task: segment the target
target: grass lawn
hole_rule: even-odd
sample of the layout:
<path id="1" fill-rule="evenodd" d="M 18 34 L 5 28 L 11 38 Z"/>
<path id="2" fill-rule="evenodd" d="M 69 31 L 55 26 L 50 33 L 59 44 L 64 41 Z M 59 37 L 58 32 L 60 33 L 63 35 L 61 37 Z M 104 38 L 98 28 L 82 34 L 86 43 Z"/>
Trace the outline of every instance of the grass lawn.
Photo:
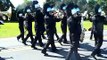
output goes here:
<path id="1" fill-rule="evenodd" d="M 17 37 L 15 36 L 19 35 L 20 31 L 19 33 L 18 24 L 17 22 L 11 22 L 9 23 L 10 22 L 3 24 L 5 25 L 0 25 L 0 38 L 14 37 Z M 83 23 L 85 28 L 87 29 L 91 27 L 91 22 L 87 21 L 86 21 Z M 57 32 L 60 33 L 61 33 L 60 24 L 60 22 L 58 22 L 56 26 L 57 28 Z M 32 26 L 33 30 L 33 32 L 35 35 L 34 30 L 34 21 L 33 23 L 33 28 Z M 107 24 L 105 27 L 106 31 L 107 29 Z"/>
<path id="2" fill-rule="evenodd" d="M 0 38 L 10 37 L 17 36 L 19 34 L 18 23 L 12 23 L 14 22 L 10 23 L 5 23 L 4 25 L 0 25 Z"/>
<path id="3" fill-rule="evenodd" d="M 7 24 L 7 21 L 4 25 L 0 25 L 0 38 L 13 37 L 15 37 L 19 35 L 20 33 L 18 26 L 18 23 L 16 22 L 8 22 Z M 33 34 L 34 32 L 34 21 L 33 24 L 33 28 L 32 26 L 33 30 Z"/>

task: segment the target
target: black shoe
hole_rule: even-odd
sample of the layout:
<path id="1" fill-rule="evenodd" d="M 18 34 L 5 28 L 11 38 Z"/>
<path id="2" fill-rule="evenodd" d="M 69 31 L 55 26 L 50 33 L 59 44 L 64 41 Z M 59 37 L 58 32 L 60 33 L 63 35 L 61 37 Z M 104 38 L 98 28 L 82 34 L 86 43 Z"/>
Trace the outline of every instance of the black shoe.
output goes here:
<path id="1" fill-rule="evenodd" d="M 31 44 L 33 44 L 33 41 L 31 41 Z"/>
<path id="2" fill-rule="evenodd" d="M 55 48 L 56 49 L 52 49 L 51 52 L 57 52 L 59 50 Z"/>
<path id="3" fill-rule="evenodd" d="M 65 41 L 62 43 L 68 44 L 70 44 L 66 41 Z"/>
<path id="4" fill-rule="evenodd" d="M 18 36 L 17 38 L 18 42 L 20 38 Z"/>
<path id="5" fill-rule="evenodd" d="M 27 45 L 26 42 L 21 42 L 25 45 Z"/>
<path id="6" fill-rule="evenodd" d="M 59 45 L 63 45 L 59 39 L 58 42 L 61 44 Z"/>
<path id="7" fill-rule="evenodd" d="M 41 37 L 44 39 L 46 39 L 46 37 L 44 36 Z"/>
<path id="8" fill-rule="evenodd" d="M 95 54 L 91 54 L 92 57 L 96 60 L 97 60 L 97 57 L 96 59 Z"/>
<path id="9" fill-rule="evenodd" d="M 42 50 L 42 53 L 45 55 L 43 56 L 48 56 L 48 55 L 45 50 Z"/>
<path id="10" fill-rule="evenodd" d="M 103 55 L 99 54 L 96 55 L 99 57 L 103 57 Z"/>
<path id="11" fill-rule="evenodd" d="M 36 47 L 32 45 L 31 47 L 34 49 L 38 49 Z"/>
<path id="12" fill-rule="evenodd" d="M 44 44 L 42 43 L 39 45 L 42 47 L 44 47 Z"/>

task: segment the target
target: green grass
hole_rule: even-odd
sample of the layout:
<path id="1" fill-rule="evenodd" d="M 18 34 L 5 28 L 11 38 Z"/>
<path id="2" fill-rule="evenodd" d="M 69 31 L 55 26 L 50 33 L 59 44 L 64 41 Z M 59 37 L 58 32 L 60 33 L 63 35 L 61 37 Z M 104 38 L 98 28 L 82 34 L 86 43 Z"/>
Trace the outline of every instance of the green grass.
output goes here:
<path id="1" fill-rule="evenodd" d="M 16 22 L 8 22 L 7 24 L 7 21 L 4 25 L 0 25 L 0 38 L 15 37 L 20 34 L 19 28 L 18 27 L 18 23 Z M 33 28 L 33 32 L 35 35 L 34 31 L 34 28 Z M 33 27 L 34 27 L 34 24 L 33 22 Z"/>
<path id="2" fill-rule="evenodd" d="M 15 36 L 19 35 L 20 31 L 19 33 L 18 24 L 17 22 L 11 22 L 9 23 L 10 22 L 3 24 L 5 25 L 0 25 L 0 38 L 14 37 L 17 37 Z M 83 23 L 85 28 L 88 29 L 91 27 L 92 23 L 88 21 L 86 21 Z M 58 22 L 56 26 L 57 27 L 57 31 L 58 33 L 62 33 L 61 28 L 60 30 L 61 26 L 60 28 L 60 22 Z M 35 34 L 34 27 L 34 21 L 33 23 L 33 28 L 32 26 L 33 30 L 34 35 Z M 104 28 L 107 30 L 107 24 Z"/>
<path id="3" fill-rule="evenodd" d="M 5 23 L 4 25 L 0 25 L 0 38 L 9 37 L 17 36 L 19 32 L 18 25 L 19 24 L 15 23 L 11 22 L 13 23 Z"/>
<path id="4" fill-rule="evenodd" d="M 92 25 L 92 23 L 88 21 L 84 21 L 83 26 L 88 30 Z M 104 25 L 104 30 L 107 30 L 107 25 Z"/>

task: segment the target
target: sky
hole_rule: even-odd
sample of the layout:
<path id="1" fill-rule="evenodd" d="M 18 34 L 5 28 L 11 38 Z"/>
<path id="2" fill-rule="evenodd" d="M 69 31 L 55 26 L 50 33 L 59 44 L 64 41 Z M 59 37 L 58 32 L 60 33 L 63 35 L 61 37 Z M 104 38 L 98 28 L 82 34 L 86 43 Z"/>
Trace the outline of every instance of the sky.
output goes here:
<path id="1" fill-rule="evenodd" d="M 24 3 L 24 0 L 10 0 L 15 7 L 16 7 L 21 4 Z M 41 7 L 43 7 L 43 3 L 47 0 L 38 0 L 39 3 Z M 9 8 L 9 10 L 7 12 L 11 13 L 11 8 Z M 33 0 L 31 0 L 31 1 L 32 1 Z"/>
<path id="2" fill-rule="evenodd" d="M 15 7 L 16 7 L 24 2 L 24 0 L 10 0 Z"/>
<path id="3" fill-rule="evenodd" d="M 10 0 L 13 4 L 15 7 L 16 7 L 21 4 L 24 3 L 24 0 Z M 45 0 L 38 0 L 39 3 L 42 8 L 43 6 L 43 2 L 44 4 Z M 33 0 L 31 0 L 31 1 L 32 1 Z"/>
<path id="4" fill-rule="evenodd" d="M 21 4 L 24 3 L 24 0 L 10 0 L 15 7 L 16 7 Z M 43 5 L 46 0 L 38 0 L 40 6 L 43 8 Z M 10 13 L 11 13 L 11 8 L 7 11 Z M 34 0 L 30 0 L 32 1 Z"/>

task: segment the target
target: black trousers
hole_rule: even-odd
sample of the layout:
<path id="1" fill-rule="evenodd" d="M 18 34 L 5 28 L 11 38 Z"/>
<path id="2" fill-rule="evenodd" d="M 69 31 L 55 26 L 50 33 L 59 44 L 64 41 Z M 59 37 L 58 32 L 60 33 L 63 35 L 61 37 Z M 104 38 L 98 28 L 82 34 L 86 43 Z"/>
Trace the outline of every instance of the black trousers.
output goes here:
<path id="1" fill-rule="evenodd" d="M 68 26 L 69 28 L 70 33 L 70 37 L 71 47 L 69 52 L 66 58 L 66 60 L 69 60 L 72 54 L 75 53 L 75 56 L 77 60 L 81 60 L 79 53 L 78 55 L 78 50 L 80 38 L 81 30 L 81 25 L 79 24 L 74 24 L 74 22 L 69 22 Z"/>
<path id="2" fill-rule="evenodd" d="M 92 39 L 94 34 L 93 27 L 91 31 L 90 39 Z"/>
<path id="3" fill-rule="evenodd" d="M 80 55 L 78 53 L 78 49 L 79 45 L 80 35 L 76 33 L 71 33 L 72 37 L 71 44 L 72 42 L 70 50 L 66 58 L 66 60 L 69 60 L 72 54 L 74 53 L 76 57 L 77 60 L 81 60 Z"/>
<path id="4" fill-rule="evenodd" d="M 40 46 L 43 46 L 42 38 L 41 37 L 42 33 L 41 29 L 37 28 L 39 29 L 35 29 L 36 34 L 35 39 L 32 45 L 33 45 L 34 47 L 37 42 L 38 39 Z"/>
<path id="5" fill-rule="evenodd" d="M 54 41 L 54 31 L 50 30 L 48 30 L 47 33 L 48 40 L 46 45 L 44 47 L 43 51 L 47 52 L 46 51 L 46 50 L 49 46 L 50 44 L 53 51 L 57 49 L 56 48 Z"/>
<path id="6" fill-rule="evenodd" d="M 34 40 L 33 36 L 32 29 L 33 28 L 28 28 L 27 31 L 28 29 L 28 33 L 24 40 L 25 43 L 30 36 L 31 42 L 32 44 Z"/>
<path id="7" fill-rule="evenodd" d="M 46 32 L 45 26 L 43 26 L 41 32 L 43 40 L 44 39 L 46 39 L 45 35 L 44 34 L 45 30 Z"/>
<path id="8" fill-rule="evenodd" d="M 18 39 L 22 38 L 22 42 L 24 39 L 24 26 L 23 22 L 20 23 L 19 21 L 19 25 L 20 35 L 17 36 Z"/>
<path id="9" fill-rule="evenodd" d="M 67 42 L 66 33 L 67 35 L 67 25 L 63 25 L 61 26 L 62 34 L 63 34 L 59 40 L 60 41 L 64 40 L 63 41 L 63 42 Z"/>
<path id="10" fill-rule="evenodd" d="M 98 33 L 95 32 L 94 34 L 96 39 L 95 40 L 95 48 L 92 53 L 92 54 L 96 55 L 97 54 L 101 54 L 101 50 L 100 49 L 103 43 L 103 32 L 98 32 L 100 33 L 96 32 Z"/>
<path id="11" fill-rule="evenodd" d="M 55 32 L 54 33 L 58 41 L 59 37 L 59 35 L 58 37 L 56 26 L 55 28 Z"/>

